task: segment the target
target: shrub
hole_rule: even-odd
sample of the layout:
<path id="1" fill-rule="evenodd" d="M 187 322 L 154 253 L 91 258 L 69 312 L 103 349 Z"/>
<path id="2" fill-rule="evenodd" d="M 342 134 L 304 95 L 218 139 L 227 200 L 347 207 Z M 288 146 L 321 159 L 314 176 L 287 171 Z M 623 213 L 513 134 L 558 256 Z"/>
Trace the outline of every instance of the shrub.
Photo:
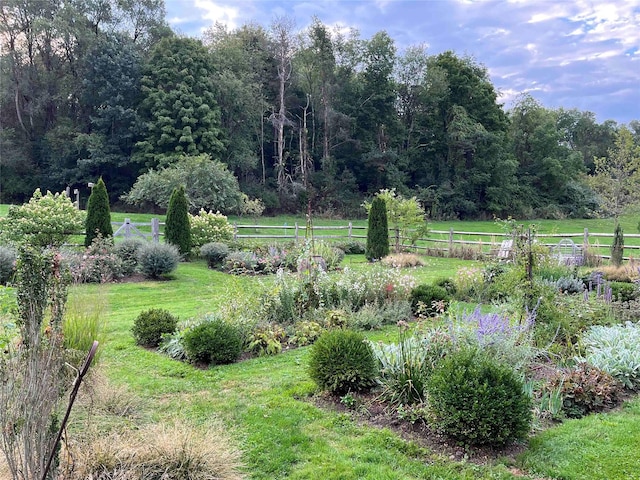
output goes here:
<path id="1" fill-rule="evenodd" d="M 160 344 L 163 334 L 171 334 L 175 332 L 177 327 L 178 319 L 165 309 L 151 309 L 142 312 L 136 317 L 132 328 L 132 332 L 137 344 L 141 346 L 150 347 L 156 347 Z"/>
<path id="2" fill-rule="evenodd" d="M 139 270 L 145 277 L 155 279 L 161 276 L 172 272 L 177 268 L 180 258 L 178 250 L 175 246 L 169 244 L 149 243 L 144 245 L 139 249 L 137 257 Z"/>
<path id="3" fill-rule="evenodd" d="M 188 360 L 195 363 L 218 364 L 226 364 L 235 362 L 239 357 L 242 351 L 244 340 L 238 327 L 219 318 L 212 317 L 206 319 L 198 325 L 185 332 L 183 339 L 183 343 Z"/>
<path id="4" fill-rule="evenodd" d="M 191 230 L 191 238 L 192 246 L 198 247 L 211 242 L 228 242 L 233 239 L 234 231 L 233 227 L 228 221 L 226 216 L 219 213 L 208 212 L 203 209 L 196 216 L 189 214 L 189 219 Z"/>
<path id="5" fill-rule="evenodd" d="M 418 255 L 410 253 L 396 253 L 385 256 L 382 260 L 382 263 L 387 266 L 397 268 L 406 268 L 413 267 L 424 266 L 424 262 L 422 260 Z"/>
<path id="6" fill-rule="evenodd" d="M 335 246 L 345 252 L 346 255 L 361 254 L 365 254 L 365 245 L 363 242 L 352 240 L 344 242 L 338 243 Z"/>
<path id="7" fill-rule="evenodd" d="M 289 338 L 289 343 L 299 346 L 305 346 L 311 344 L 317 340 L 324 331 L 323 327 L 318 322 L 312 321 L 299 321 L 294 326 L 293 335 Z"/>
<path id="8" fill-rule="evenodd" d="M 440 302 L 444 302 L 444 310 L 446 310 L 450 302 L 450 297 L 446 290 L 442 287 L 431 285 L 427 285 L 423 284 L 416 287 L 410 292 L 410 299 L 413 313 L 431 316 L 437 314 L 438 310 L 442 310 L 437 304 Z"/>
<path id="9" fill-rule="evenodd" d="M 607 326 L 593 326 L 585 334 L 582 339 L 585 350 L 584 357 L 580 359 L 608 373 L 621 382 L 626 388 L 640 390 L 640 347 L 640 323 L 627 322 L 623 325 Z"/>
<path id="10" fill-rule="evenodd" d="M 333 394 L 340 395 L 350 392 L 367 390 L 374 386 L 377 373 L 376 361 L 371 348 L 362 334 L 347 330 L 334 330 L 323 333 L 311 348 L 309 364 L 309 374 L 321 389 L 328 391 Z"/>
<path id="11" fill-rule="evenodd" d="M 253 250 L 256 257 L 257 265 L 257 270 L 261 273 L 267 274 L 274 273 L 283 266 L 287 258 L 287 250 L 277 245 L 271 245 L 264 247 L 258 247 Z"/>
<path id="12" fill-rule="evenodd" d="M 174 189 L 171 195 L 166 215 L 165 226 L 165 241 L 170 244 L 175 245 L 181 255 L 185 256 L 189 254 L 191 249 L 191 231 L 188 212 L 188 203 L 186 198 L 184 186 L 179 187 Z"/>
<path id="13" fill-rule="evenodd" d="M 614 230 L 614 237 L 613 242 L 611 248 L 611 261 L 613 265 L 617 267 L 621 266 L 623 261 L 624 243 L 624 239 L 623 230 L 618 222 Z"/>
<path id="14" fill-rule="evenodd" d="M 206 260 L 209 268 L 214 268 L 220 266 L 224 262 L 227 257 L 229 253 L 229 247 L 225 243 L 217 242 L 211 242 L 205 244 L 200 247 L 200 256 Z"/>
<path id="15" fill-rule="evenodd" d="M 255 273 L 258 266 L 258 261 L 257 256 L 252 252 L 240 251 L 236 251 L 228 254 L 225 260 L 223 269 L 229 273 L 238 274 Z"/>
<path id="16" fill-rule="evenodd" d="M 91 189 L 91 193 L 87 205 L 87 215 L 85 225 L 85 247 L 89 247 L 98 235 L 104 238 L 113 236 L 113 229 L 111 223 L 111 218 L 108 193 L 104 182 L 101 177 L 95 186 Z"/>
<path id="17" fill-rule="evenodd" d="M 123 277 L 123 263 L 120 257 L 115 253 L 112 237 L 104 238 L 100 235 L 93 238 L 92 244 L 81 254 L 70 252 L 65 254 L 65 260 L 68 262 L 72 278 L 75 283 L 108 283 Z"/>
<path id="18" fill-rule="evenodd" d="M 145 245 L 145 242 L 139 239 L 131 237 L 132 238 L 126 238 L 114 245 L 114 252 L 121 260 L 122 276 L 130 276 L 136 271 L 138 264 L 138 259 L 137 259 L 139 250 Z"/>
<path id="19" fill-rule="evenodd" d="M 570 418 L 579 418 L 590 413 L 602 411 L 613 407 L 617 404 L 620 385 L 612 376 L 603 371 L 582 361 L 576 366 L 551 378 L 544 390 L 548 392 L 559 391 L 563 399 L 562 411 Z"/>
<path id="20" fill-rule="evenodd" d="M 377 196 L 373 199 L 368 217 L 368 221 L 367 240 L 365 254 L 366 258 L 370 261 L 379 260 L 389 254 L 389 242 L 388 227 L 387 212 L 384 199 Z"/>
<path id="21" fill-rule="evenodd" d="M 455 282 L 452 278 L 441 277 L 434 280 L 432 284 L 435 286 L 441 287 L 445 289 L 449 295 L 454 296 L 457 292 L 457 287 Z"/>
<path id="22" fill-rule="evenodd" d="M 279 354 L 282 350 L 282 343 L 286 336 L 284 329 L 279 324 L 272 323 L 258 325 L 249 335 L 247 349 L 246 350 L 260 356 Z"/>
<path id="23" fill-rule="evenodd" d="M 585 288 L 584 283 L 582 280 L 575 277 L 560 277 L 555 283 L 556 288 L 562 293 L 567 294 L 573 294 L 582 293 Z"/>
<path id="24" fill-rule="evenodd" d="M 321 256 L 324 261 L 326 266 L 326 270 L 334 270 L 340 266 L 340 264 L 344 258 L 345 252 L 339 248 L 333 247 L 331 245 L 324 242 L 315 242 L 315 254 Z"/>
<path id="25" fill-rule="evenodd" d="M 14 249 L 8 247 L 0 246 L 0 284 L 5 285 L 10 281 L 14 274 L 15 270 L 17 255 Z"/>
<path id="26" fill-rule="evenodd" d="M 628 302 L 636 299 L 640 297 L 640 286 L 636 284 L 632 283 L 618 282 L 611 282 L 609 285 L 611 289 L 612 300 L 623 302 Z"/>
<path id="27" fill-rule="evenodd" d="M 36 189 L 30 201 L 20 206 L 10 206 L 6 217 L 0 218 L 0 232 L 5 241 L 19 243 L 27 242 L 34 246 L 61 246 L 68 238 L 72 234 L 81 232 L 84 226 L 84 211 L 78 210 L 64 193 L 53 194 L 49 191 L 43 196 L 40 189 Z"/>
<path id="28" fill-rule="evenodd" d="M 532 418 L 531 408 L 532 404 L 531 398 L 525 393 L 523 383 L 509 367 L 490 360 L 474 349 L 460 349 L 449 354 L 431 376 L 427 384 L 433 426 L 454 439 L 468 445 L 491 445 L 502 446 L 510 441 L 522 438 L 529 432 Z"/>

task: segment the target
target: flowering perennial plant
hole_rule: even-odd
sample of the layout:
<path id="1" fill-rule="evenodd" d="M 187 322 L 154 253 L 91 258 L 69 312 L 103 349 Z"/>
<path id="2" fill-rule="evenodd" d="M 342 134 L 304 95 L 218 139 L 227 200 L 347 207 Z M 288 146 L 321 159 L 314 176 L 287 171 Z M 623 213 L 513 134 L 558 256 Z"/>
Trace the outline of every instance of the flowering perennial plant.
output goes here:
<path id="1" fill-rule="evenodd" d="M 192 246 L 198 248 L 206 243 L 215 242 L 227 242 L 233 239 L 234 232 L 234 228 L 228 221 L 226 216 L 218 212 L 215 213 L 201 209 L 197 215 L 193 215 L 189 214 L 189 218 L 191 230 L 191 236 Z"/>

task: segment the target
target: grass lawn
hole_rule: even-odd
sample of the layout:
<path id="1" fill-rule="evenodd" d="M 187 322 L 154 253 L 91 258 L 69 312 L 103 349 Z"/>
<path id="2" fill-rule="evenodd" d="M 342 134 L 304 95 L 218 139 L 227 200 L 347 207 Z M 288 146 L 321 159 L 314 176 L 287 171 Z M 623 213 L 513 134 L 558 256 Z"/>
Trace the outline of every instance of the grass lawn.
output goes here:
<path id="1" fill-rule="evenodd" d="M 242 451 L 247 477 L 255 479 L 419 479 L 523 478 L 521 473 L 516 477 L 504 464 L 484 465 L 452 461 L 389 430 L 366 425 L 341 412 L 319 408 L 312 400 L 315 389 L 306 372 L 308 348 L 294 349 L 273 357 L 255 358 L 231 365 L 200 369 L 135 345 L 129 329 L 140 311 L 152 308 L 165 308 L 182 318 L 213 311 L 239 294 L 255 295 L 272 280 L 264 277 L 235 277 L 207 269 L 203 262 L 182 263 L 171 281 L 74 286 L 74 293 L 107 305 L 104 317 L 107 325 L 107 337 L 103 347 L 100 367 L 115 385 L 124 385 L 142 399 L 143 417 L 157 423 L 190 421 L 199 424 L 216 418 L 224 423 Z M 517 465 L 532 474 L 524 478 L 635 478 L 640 469 L 640 400 L 635 400 L 616 414 L 598 415 L 570 421 L 534 437 L 528 450 Z M 452 276 L 460 266 L 474 265 L 466 261 L 429 258 L 425 267 L 408 271 L 425 283 L 442 276 Z M 374 340 L 397 341 L 396 327 L 388 327 L 369 335 Z M 362 256 L 348 256 L 345 263 L 352 268 L 367 268 Z"/>

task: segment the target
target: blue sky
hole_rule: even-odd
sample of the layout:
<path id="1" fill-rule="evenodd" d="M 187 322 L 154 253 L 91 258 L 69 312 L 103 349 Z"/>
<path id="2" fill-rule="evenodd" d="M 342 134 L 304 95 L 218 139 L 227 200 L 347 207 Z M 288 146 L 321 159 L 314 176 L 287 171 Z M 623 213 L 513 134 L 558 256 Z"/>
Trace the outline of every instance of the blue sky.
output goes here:
<path id="1" fill-rule="evenodd" d="M 321 0 L 309 1 L 287 0 L 165 0 L 169 24 L 179 33 L 196 37 L 217 21 L 232 29 L 247 23 L 258 23 L 268 28 L 274 18 L 285 15 L 295 19 L 297 29 L 305 29 L 315 14 L 327 26 L 339 28 L 355 27 L 363 38 L 369 38 L 378 31 L 385 30 L 395 41 L 399 51 L 411 45 L 425 44 L 430 55 L 451 49 L 460 55 L 470 55 L 487 67 L 492 81 L 501 94 L 500 100 L 508 108 L 519 93 L 528 92 L 548 108 L 564 107 L 595 112 L 598 123 L 610 119 L 623 123 L 640 119 L 640 0 L 404 0 Z"/>

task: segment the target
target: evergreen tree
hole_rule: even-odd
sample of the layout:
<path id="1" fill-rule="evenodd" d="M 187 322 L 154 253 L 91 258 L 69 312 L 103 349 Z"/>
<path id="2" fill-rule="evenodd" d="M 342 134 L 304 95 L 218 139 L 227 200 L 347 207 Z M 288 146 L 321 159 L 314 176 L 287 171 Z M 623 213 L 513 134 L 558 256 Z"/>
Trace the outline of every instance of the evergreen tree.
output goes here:
<path id="1" fill-rule="evenodd" d="M 183 185 L 174 189 L 170 198 L 165 224 L 165 241 L 176 246 L 182 255 L 188 255 L 191 248 L 191 236 L 190 225 L 188 215 L 188 205 Z"/>
<path id="2" fill-rule="evenodd" d="M 623 259 L 624 241 L 623 230 L 618 222 L 614 231 L 614 237 L 611 252 L 611 261 L 613 265 L 618 266 L 622 265 Z"/>
<path id="3" fill-rule="evenodd" d="M 376 197 L 372 202 L 368 218 L 368 222 L 367 241 L 365 254 L 366 258 L 370 261 L 378 260 L 389 254 L 389 244 L 388 227 L 387 212 L 385 202 L 382 198 Z"/>
<path id="4" fill-rule="evenodd" d="M 86 236 L 85 237 L 85 246 L 90 246 L 94 238 L 100 235 L 103 237 L 108 237 L 113 235 L 109 203 L 109 199 L 105 183 L 101 177 L 92 189 L 88 202 L 87 209 L 87 215 L 85 227 Z"/>

